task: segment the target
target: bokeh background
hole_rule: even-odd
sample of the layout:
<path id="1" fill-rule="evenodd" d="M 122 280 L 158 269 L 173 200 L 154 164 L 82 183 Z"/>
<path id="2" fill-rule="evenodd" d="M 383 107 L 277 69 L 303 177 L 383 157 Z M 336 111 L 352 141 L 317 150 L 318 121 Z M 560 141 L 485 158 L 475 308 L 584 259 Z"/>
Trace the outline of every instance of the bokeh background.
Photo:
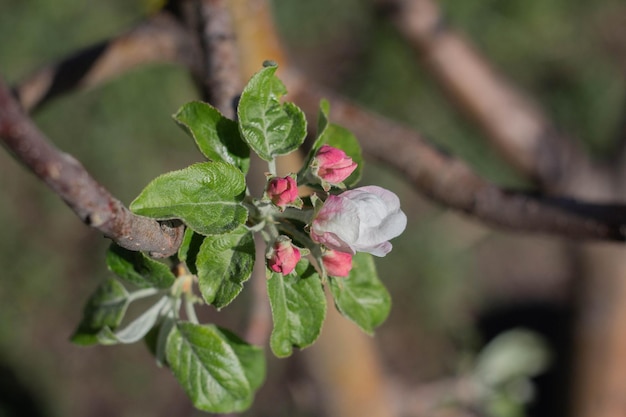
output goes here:
<path id="1" fill-rule="evenodd" d="M 545 416 L 566 415 L 571 377 L 573 297 L 577 266 L 566 245 L 556 238 L 511 234 L 493 230 L 428 202 L 384 166 L 368 163 L 363 183 L 388 187 L 400 196 L 410 221 L 406 233 L 394 241 L 394 252 L 377 262 L 380 275 L 393 297 L 393 310 L 387 322 L 378 331 L 375 338 L 383 369 L 392 385 L 420 389 L 467 374 L 475 368 L 486 344 L 499 333 L 521 327 L 533 330 L 547 348 L 552 364 L 532 380 L 535 401 L 525 402 L 526 395 L 495 400 L 484 407 L 496 416 Z M 82 224 L 60 200 L 6 152 L 0 150 L 0 416 L 117 416 L 124 417 L 197 415 L 167 369 L 158 369 L 144 345 L 80 348 L 68 342 L 88 296 L 108 274 L 103 260 L 108 241 Z M 582 146 L 597 158 L 607 157 L 624 138 L 626 51 L 626 5 L 620 0 L 497 0 L 467 1 L 441 0 L 441 5 L 450 24 L 464 32 L 498 69 L 538 100 L 559 127 L 581 140 Z M 529 187 L 491 150 L 482 134 L 453 107 L 388 21 L 376 13 L 368 0 L 274 0 L 275 19 L 293 63 L 311 76 L 365 106 L 415 128 L 440 147 L 466 160 L 483 176 L 508 188 Z M 77 91 L 53 101 L 33 115 L 36 122 L 58 147 L 76 156 L 89 171 L 121 200 L 128 204 L 153 177 L 203 159 L 192 143 L 170 118 L 180 105 L 198 97 L 187 72 L 173 65 L 152 65 L 130 73 L 89 91 Z M 152 5 L 142 1 L 0 0 L 0 74 L 12 83 L 45 64 L 125 30 L 147 15 Z M 286 360 L 269 359 L 268 379 L 248 416 L 324 416 L 302 356 L 306 351 Z M 241 332 L 244 327 L 247 297 L 243 297 L 219 318 Z"/>

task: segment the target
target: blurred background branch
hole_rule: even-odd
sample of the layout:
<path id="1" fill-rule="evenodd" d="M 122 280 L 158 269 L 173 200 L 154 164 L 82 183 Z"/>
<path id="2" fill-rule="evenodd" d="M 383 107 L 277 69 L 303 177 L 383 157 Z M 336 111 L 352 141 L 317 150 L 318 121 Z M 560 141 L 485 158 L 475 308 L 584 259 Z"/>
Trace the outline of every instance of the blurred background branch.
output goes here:
<path id="1" fill-rule="evenodd" d="M 190 35 L 191 30 L 184 27 L 169 11 L 163 11 L 145 20 L 126 33 L 82 50 L 62 59 L 58 62 L 47 65 L 19 82 L 14 89 L 20 103 L 25 110 L 31 111 L 55 97 L 78 88 L 87 88 L 95 86 L 121 75 L 135 68 L 149 64 L 169 62 L 182 64 L 190 68 L 200 67 L 197 39 Z"/>

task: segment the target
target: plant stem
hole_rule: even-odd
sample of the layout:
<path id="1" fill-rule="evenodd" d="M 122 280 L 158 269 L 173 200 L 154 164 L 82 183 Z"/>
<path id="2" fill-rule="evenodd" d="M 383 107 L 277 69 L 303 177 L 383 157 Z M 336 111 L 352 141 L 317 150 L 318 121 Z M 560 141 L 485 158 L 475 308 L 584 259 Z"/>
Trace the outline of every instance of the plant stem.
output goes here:
<path id="1" fill-rule="evenodd" d="M 185 310 L 188 317 L 189 321 L 195 324 L 199 324 L 199 321 L 195 312 L 194 305 L 194 303 L 187 297 L 186 296 L 185 305 Z"/>
<path id="2" fill-rule="evenodd" d="M 272 176 L 276 176 L 277 174 L 276 164 L 276 160 L 274 159 L 272 159 L 272 160 L 268 162 L 268 165 L 269 171 Z"/>
<path id="3" fill-rule="evenodd" d="M 311 222 L 313 214 L 313 210 L 304 210 L 291 208 L 287 207 L 283 212 L 276 213 L 273 215 L 277 218 L 284 218 L 299 221 L 305 224 L 309 224 Z"/>
<path id="4" fill-rule="evenodd" d="M 129 294 L 129 302 L 135 301 L 135 300 L 148 297 L 159 293 L 160 291 L 159 289 L 153 288 L 146 288 L 148 289 L 144 289 L 133 292 Z"/>

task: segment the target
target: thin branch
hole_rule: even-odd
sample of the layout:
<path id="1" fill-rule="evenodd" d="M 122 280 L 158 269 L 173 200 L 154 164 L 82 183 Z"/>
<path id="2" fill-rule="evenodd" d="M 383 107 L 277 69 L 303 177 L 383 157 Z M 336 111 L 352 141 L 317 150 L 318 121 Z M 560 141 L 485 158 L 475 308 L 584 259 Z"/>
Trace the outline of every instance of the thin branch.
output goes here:
<path id="1" fill-rule="evenodd" d="M 45 136 L 24 113 L 3 80 L 0 80 L 0 135 L 3 145 L 65 201 L 84 223 L 98 230 L 121 246 L 128 249 L 146 251 L 156 257 L 165 257 L 175 253 L 182 240 L 183 230 L 178 222 L 158 222 L 153 219 L 134 215 L 118 200 L 113 197 L 106 189 L 90 176 L 81 164 L 68 154 L 63 153 L 53 146 Z"/>
<path id="2" fill-rule="evenodd" d="M 407 177 L 416 189 L 443 205 L 469 214 L 488 224 L 513 230 L 541 232 L 586 239 L 623 240 L 624 233 L 621 229 L 624 224 L 619 206 L 589 205 L 566 200 L 547 200 L 522 194 L 506 192 L 484 181 L 463 163 L 440 153 L 425 142 L 419 134 L 382 117 L 352 105 L 337 95 L 316 86 L 289 71 L 284 71 L 283 75 L 293 98 L 311 115 L 316 114 L 319 101 L 322 97 L 329 97 L 332 105 L 331 116 L 356 134 L 362 142 L 365 151 L 373 157 L 389 165 Z M 71 68 L 71 62 L 82 62 L 68 59 L 63 61 L 66 68 Z M 48 97 L 65 91 L 56 88 Z M 120 58 L 127 55 L 115 52 L 110 53 Z M 104 80 L 103 76 L 92 78 L 100 82 Z M 189 40 L 179 45 L 192 45 Z M 120 43 L 117 41 L 110 41 L 111 46 Z M 128 33 L 140 33 L 140 30 L 133 30 Z"/>
<path id="3" fill-rule="evenodd" d="M 290 86 L 289 90 L 296 101 L 303 106 L 308 114 L 316 114 L 319 100 L 323 97 L 329 97 L 332 105 L 332 117 L 355 133 L 361 141 L 367 153 L 403 173 L 416 189 L 444 205 L 464 212 L 492 225 L 514 230 L 542 232 L 578 238 L 622 240 L 624 220 L 620 214 L 621 206 L 592 205 L 557 199 L 548 200 L 523 194 L 502 191 L 479 177 L 466 165 L 437 151 L 425 142 L 419 134 L 382 117 L 354 106 L 338 96 L 317 87 L 285 70 L 282 75 Z M 112 47 L 107 54 L 100 54 L 102 66 L 84 66 L 85 59 L 68 59 L 52 68 L 65 67 L 65 71 L 57 72 L 57 79 L 62 80 L 61 74 L 84 74 L 91 83 L 103 81 L 106 77 L 118 74 L 112 67 L 122 71 L 147 60 L 124 61 L 125 54 L 120 49 L 124 39 L 132 44 L 142 39 L 150 41 L 144 34 L 156 29 L 155 25 L 159 20 L 164 33 L 177 33 L 172 39 L 179 39 L 173 43 L 164 42 L 171 57 L 182 57 L 193 47 L 193 42 L 189 40 L 189 33 L 177 26 L 170 14 L 156 17 L 125 35 L 107 43 Z M 123 63 L 116 67 L 105 63 L 114 56 Z M 48 98 L 65 90 L 58 87 L 47 92 Z M 203 0 L 203 7 L 214 6 L 221 6 L 214 1 Z M 198 70 L 192 60 L 185 60 L 194 72 Z M 66 88 L 82 84 L 77 82 L 71 84 L 65 84 Z M 144 57 L 156 57 L 158 54 L 145 54 Z M 155 46 L 146 49 L 152 51 L 160 50 Z M 23 85 L 18 91 L 26 91 L 27 87 Z M 230 36 L 226 36 L 225 43 L 230 43 Z M 110 69 L 96 71 L 97 67 Z M 70 70 L 76 64 L 78 69 Z M 162 35 L 165 40 L 170 35 Z M 216 80 L 221 76 L 216 72 Z M 427 0 L 418 0 L 417 4 Z"/>
<path id="4" fill-rule="evenodd" d="M 279 65 L 278 74 L 282 77 L 282 71 L 288 67 L 287 57 L 280 42 L 274 22 L 272 11 L 272 2 L 265 0 L 231 0 L 227 2 L 233 21 L 233 25 L 237 39 L 240 65 L 244 79 L 248 79 L 260 69 L 260 65 L 266 60 L 274 61 Z"/>
<path id="5" fill-rule="evenodd" d="M 502 75 L 496 71 L 465 37 L 445 24 L 437 3 L 432 0 L 378 0 L 379 4 L 385 9 L 399 31 L 418 53 L 421 59 L 451 97 L 454 104 L 476 121 L 506 160 L 528 178 L 537 182 L 544 191 L 566 193 L 572 195 L 580 190 L 578 178 L 584 175 L 605 175 L 609 172 L 595 172 L 600 168 L 593 165 L 572 140 L 561 133 L 537 105 Z"/>
<path id="6" fill-rule="evenodd" d="M 242 90 L 241 73 L 239 68 L 237 44 L 231 17 L 226 0 L 197 0 L 197 8 L 200 19 L 199 36 L 202 42 L 204 70 L 201 75 L 201 82 L 204 99 L 216 107 L 227 117 L 235 119 L 236 99 Z"/>
<path id="7" fill-rule="evenodd" d="M 126 33 L 106 41 L 87 48 L 35 72 L 18 84 L 15 88 L 15 92 L 23 108 L 29 112 L 53 98 L 76 88 L 83 88 L 95 86 L 137 67 L 150 63 L 180 63 L 190 68 L 198 68 L 199 46 L 173 15 L 164 11 L 144 21 Z"/>
<path id="8" fill-rule="evenodd" d="M 446 207 L 461 211 L 490 225 L 509 230 L 546 233 L 578 239 L 595 239 L 621 241 L 626 238 L 626 206 L 583 203 L 565 198 L 550 198 L 503 190 L 479 177 L 462 161 L 444 154 L 427 143 L 418 133 L 385 118 L 354 105 L 341 97 L 291 73 L 287 83 L 293 99 L 310 115 L 316 114 L 321 98 L 327 98 L 331 105 L 330 118 L 355 133 L 365 152 L 372 158 L 384 163 L 406 178 L 418 191 Z"/>
<path id="9" fill-rule="evenodd" d="M 266 271 L 267 271 L 265 254 L 266 244 L 257 234 L 255 240 L 256 259 L 251 279 L 252 283 L 252 293 L 250 305 L 250 311 L 248 315 L 248 321 L 245 333 L 245 340 L 249 343 L 261 346 L 266 346 L 272 329 L 272 318 L 269 303 L 266 285 L 267 280 Z"/>

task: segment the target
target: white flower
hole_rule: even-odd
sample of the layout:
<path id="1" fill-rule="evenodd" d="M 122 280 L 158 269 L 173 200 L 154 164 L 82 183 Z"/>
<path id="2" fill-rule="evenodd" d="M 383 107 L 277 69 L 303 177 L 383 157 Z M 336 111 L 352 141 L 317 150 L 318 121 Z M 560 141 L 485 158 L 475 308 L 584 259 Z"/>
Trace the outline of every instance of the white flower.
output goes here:
<path id="1" fill-rule="evenodd" d="M 403 232 L 406 226 L 407 218 L 400 208 L 399 198 L 392 192 L 378 186 L 366 186 L 347 191 L 338 195 L 330 195 L 314 219 L 311 225 L 311 236 L 313 240 L 335 250 L 353 254 L 358 251 L 370 253 L 377 256 L 385 256 L 393 247 L 388 240 L 398 236 Z"/>

